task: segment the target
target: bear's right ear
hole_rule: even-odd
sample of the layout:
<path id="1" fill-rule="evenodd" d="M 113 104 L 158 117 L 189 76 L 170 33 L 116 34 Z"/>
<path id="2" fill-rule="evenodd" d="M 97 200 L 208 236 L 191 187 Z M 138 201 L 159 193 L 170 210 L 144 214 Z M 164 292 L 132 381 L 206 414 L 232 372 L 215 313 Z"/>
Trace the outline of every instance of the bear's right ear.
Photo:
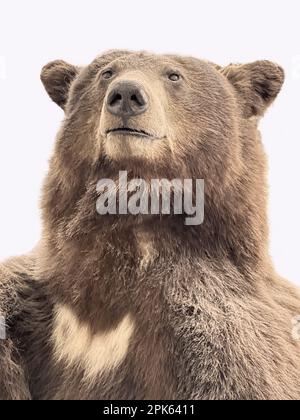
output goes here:
<path id="1" fill-rule="evenodd" d="M 78 74 L 80 70 L 80 68 L 67 63 L 61 60 L 57 60 L 50 63 L 43 67 L 41 74 L 41 80 L 48 94 L 53 101 L 63 109 L 64 109 L 68 98 L 69 89 L 71 84 Z"/>

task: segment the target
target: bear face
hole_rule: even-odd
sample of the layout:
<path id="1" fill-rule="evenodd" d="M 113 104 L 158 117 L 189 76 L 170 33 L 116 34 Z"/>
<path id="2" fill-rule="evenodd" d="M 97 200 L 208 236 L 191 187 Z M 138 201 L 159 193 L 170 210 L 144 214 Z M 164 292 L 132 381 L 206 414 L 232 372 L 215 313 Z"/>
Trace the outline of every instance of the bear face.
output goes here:
<path id="1" fill-rule="evenodd" d="M 168 55 L 161 56 L 143 52 L 113 51 L 97 57 L 89 66 L 81 68 L 59 61 L 52 62 L 43 69 L 41 77 L 49 96 L 65 110 L 65 119 L 57 139 L 55 154 L 45 187 L 43 204 L 46 222 L 54 232 L 59 224 L 68 232 L 82 232 L 82 224 L 87 220 L 95 220 L 95 185 L 100 178 L 114 178 L 123 169 L 131 176 L 145 179 L 162 178 L 172 179 L 179 178 L 205 179 L 205 191 L 206 219 L 200 236 L 207 247 L 207 241 L 216 243 L 228 253 L 228 249 L 237 248 L 252 256 L 260 253 L 267 244 L 265 158 L 257 127 L 259 119 L 279 93 L 284 79 L 283 69 L 267 60 L 244 65 L 230 65 L 224 68 L 212 63 L 193 58 Z"/>
<path id="2" fill-rule="evenodd" d="M 130 170 L 133 166 L 137 172 L 140 167 L 142 172 L 149 171 L 149 175 L 157 174 L 180 177 L 184 176 L 195 178 L 201 178 L 201 166 L 200 161 L 204 159 L 201 144 L 210 149 L 207 153 L 213 156 L 212 149 L 218 145 L 218 138 L 223 137 L 224 141 L 219 155 L 225 159 L 229 149 L 226 144 L 229 139 L 237 138 L 234 103 L 231 92 L 227 87 L 212 66 L 202 62 L 181 61 L 175 57 L 157 57 L 144 55 L 133 55 L 130 61 L 126 59 L 117 60 L 108 66 L 116 78 L 108 85 L 104 82 L 106 93 L 102 109 L 100 123 L 100 134 L 103 141 L 103 150 L 110 160 L 120 163 Z M 140 95 L 144 96 L 145 109 L 137 115 L 129 116 L 114 112 L 111 102 L 124 85 L 135 86 Z M 218 102 L 224 104 L 225 111 L 215 110 Z M 107 66 L 103 71 L 102 75 L 106 76 Z M 125 132 L 118 129 L 123 127 L 127 128 Z M 221 162 L 215 162 L 215 166 L 219 166 Z M 132 129 L 131 134 L 127 129 Z"/>

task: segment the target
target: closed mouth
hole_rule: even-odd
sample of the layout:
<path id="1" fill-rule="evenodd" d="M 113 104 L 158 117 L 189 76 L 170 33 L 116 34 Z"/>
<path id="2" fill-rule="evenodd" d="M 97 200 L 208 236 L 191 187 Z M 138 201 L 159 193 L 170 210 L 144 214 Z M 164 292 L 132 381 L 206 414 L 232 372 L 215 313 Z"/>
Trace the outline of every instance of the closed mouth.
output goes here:
<path id="1" fill-rule="evenodd" d="M 127 135 L 139 137 L 150 138 L 154 138 L 154 136 L 147 132 L 143 130 L 135 129 L 127 127 L 118 127 L 120 128 L 116 128 L 108 130 L 107 130 L 106 134 L 109 135 L 109 134 L 124 135 L 124 136 Z"/>

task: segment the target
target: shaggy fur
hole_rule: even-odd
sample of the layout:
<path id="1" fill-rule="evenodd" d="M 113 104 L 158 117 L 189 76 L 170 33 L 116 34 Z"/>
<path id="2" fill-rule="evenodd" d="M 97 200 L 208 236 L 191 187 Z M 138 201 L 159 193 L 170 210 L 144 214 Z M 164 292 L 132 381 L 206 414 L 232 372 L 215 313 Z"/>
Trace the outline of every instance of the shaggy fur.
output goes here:
<path id="1" fill-rule="evenodd" d="M 300 399 L 300 343 L 292 336 L 292 318 L 300 314 L 300 296 L 296 288 L 278 277 L 274 271 L 268 253 L 266 161 L 258 129 L 259 120 L 280 91 L 284 78 L 282 68 L 265 60 L 245 65 L 231 65 L 225 68 L 198 59 L 114 50 L 99 57 L 87 67 L 79 68 L 60 61 L 52 62 L 42 70 L 42 80 L 49 95 L 65 112 L 65 119 L 56 141 L 55 149 L 43 190 L 43 235 L 40 243 L 30 256 L 5 262 L 0 269 L 0 312 L 7 317 L 7 339 L 0 341 L 0 399 Z M 130 178 L 205 179 L 205 220 L 201 226 L 185 226 L 184 215 L 130 216 L 101 216 L 96 212 L 97 182 L 103 178 L 116 179 L 120 170 L 127 170 Z M 136 81 L 146 91 L 150 105 L 147 112 L 124 121 L 108 112 L 105 104 L 107 96 L 115 84 L 122 80 Z M 154 140 L 108 134 L 108 130 L 125 125 L 150 133 Z M 182 74 L 178 81 L 168 78 L 172 73 Z M 109 77 L 102 76 L 109 69 Z"/>

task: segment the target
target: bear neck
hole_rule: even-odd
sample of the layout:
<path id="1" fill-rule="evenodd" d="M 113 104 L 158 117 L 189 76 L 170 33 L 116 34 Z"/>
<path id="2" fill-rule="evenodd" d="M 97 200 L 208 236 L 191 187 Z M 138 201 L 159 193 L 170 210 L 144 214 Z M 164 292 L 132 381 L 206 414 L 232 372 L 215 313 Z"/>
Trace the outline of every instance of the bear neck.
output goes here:
<path id="1" fill-rule="evenodd" d="M 66 184 L 66 168 L 56 168 L 57 161 L 53 163 L 44 187 L 42 203 L 44 226 L 40 250 L 38 271 L 41 278 L 46 282 L 50 296 L 54 296 L 55 301 L 66 304 L 76 310 L 79 318 L 99 328 L 99 318 L 102 323 L 100 327 L 105 330 L 121 321 L 132 302 L 128 300 L 133 293 L 140 294 L 145 293 L 145 287 L 151 288 L 153 281 L 159 281 L 161 285 L 167 284 L 172 276 L 172 270 L 176 268 L 176 278 L 184 280 L 188 267 L 197 267 L 198 272 L 194 275 L 201 277 L 201 265 L 210 264 L 224 276 L 224 267 L 229 266 L 238 273 L 246 288 L 253 287 L 256 278 L 265 274 L 269 266 L 269 260 L 267 251 L 268 237 L 264 184 L 260 182 L 252 185 L 242 178 L 238 184 L 239 188 L 228 189 L 225 194 L 208 195 L 205 200 L 205 217 L 203 225 L 186 227 L 183 216 L 173 217 L 149 216 L 99 216 L 96 211 L 96 180 L 90 182 L 88 187 L 78 181 L 85 179 L 84 169 L 76 168 L 71 177 L 71 183 Z M 157 271 L 161 274 L 157 280 Z M 256 272 L 256 277 L 250 274 Z"/>
<path id="2" fill-rule="evenodd" d="M 220 193 L 216 191 L 205 196 L 205 216 L 203 224 L 196 226 L 186 226 L 184 216 L 133 216 L 129 215 L 101 216 L 96 212 L 97 193 L 96 188 L 97 182 L 96 178 L 90 181 L 88 187 L 79 181 L 85 179 L 84 168 L 75 168 L 73 175 L 68 174 L 72 184 L 66 184 L 65 168 L 52 167 L 44 187 L 43 200 L 44 238 L 43 242 L 57 250 L 63 249 L 68 250 L 73 247 L 81 249 L 83 260 L 90 244 L 94 244 L 98 253 L 109 244 L 119 252 L 126 246 L 126 241 L 132 243 L 132 258 L 137 261 L 139 250 L 137 236 L 143 236 L 147 237 L 157 257 L 173 257 L 184 252 L 193 257 L 199 258 L 206 256 L 216 260 L 226 258 L 240 269 L 261 266 L 267 259 L 268 249 L 268 226 L 267 222 L 265 184 L 262 177 L 257 177 L 257 182 L 249 182 L 246 175 L 241 177 L 234 187 Z M 121 238 L 125 238 L 123 244 Z"/>

